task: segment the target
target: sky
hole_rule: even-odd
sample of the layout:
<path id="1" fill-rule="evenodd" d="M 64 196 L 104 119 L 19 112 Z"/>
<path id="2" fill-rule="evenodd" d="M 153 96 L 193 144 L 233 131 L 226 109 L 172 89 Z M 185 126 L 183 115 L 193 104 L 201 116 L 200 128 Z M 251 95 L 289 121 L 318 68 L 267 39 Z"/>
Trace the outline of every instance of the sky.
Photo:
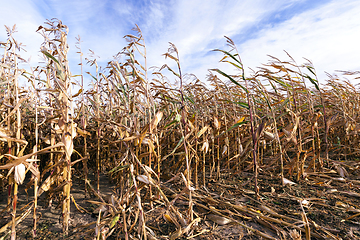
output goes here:
<path id="1" fill-rule="evenodd" d="M 37 66 L 42 57 L 39 51 L 43 38 L 35 31 L 48 19 L 57 18 L 69 27 L 68 43 L 70 47 L 69 60 L 72 74 L 79 74 L 79 56 L 75 47 L 76 37 L 80 35 L 82 42 L 81 46 L 86 58 L 91 48 L 98 57 L 99 64 L 103 66 L 127 45 L 123 35 L 135 33 L 131 30 L 137 24 L 143 33 L 147 49 L 148 66 L 160 67 L 164 64 L 172 63 L 162 55 L 167 52 L 170 42 L 174 43 L 178 49 L 183 73 L 195 74 L 200 80 L 205 80 L 209 68 L 219 68 L 228 72 L 234 71 L 231 66 L 219 62 L 223 55 L 211 50 L 216 49 L 228 50 L 224 36 L 230 37 L 236 44 L 245 68 L 254 70 L 270 60 L 268 54 L 285 61 L 289 60 L 284 50 L 292 56 L 298 64 L 306 63 L 305 58 L 312 60 L 321 82 L 327 79 L 325 72 L 333 74 L 338 70 L 360 71 L 360 0 L 253 0 L 148 0 L 61 0 L 20 0 L 12 1 L 0 0 L 0 42 L 6 40 L 6 33 L 4 25 L 10 26 L 17 25 L 18 32 L 14 35 L 16 39 L 24 44 L 27 51 L 20 55 L 29 60 L 30 66 Z"/>

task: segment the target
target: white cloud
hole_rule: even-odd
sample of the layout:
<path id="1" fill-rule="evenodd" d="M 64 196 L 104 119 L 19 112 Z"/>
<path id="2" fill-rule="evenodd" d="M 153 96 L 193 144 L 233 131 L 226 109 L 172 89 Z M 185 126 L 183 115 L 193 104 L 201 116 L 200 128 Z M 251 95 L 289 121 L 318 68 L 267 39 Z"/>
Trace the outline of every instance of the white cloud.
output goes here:
<path id="1" fill-rule="evenodd" d="M 360 54 L 360 33 L 360 14 L 360 5 L 358 1 L 334 1 L 316 9 L 310 10 L 294 16 L 293 18 L 271 28 L 265 29 L 259 33 L 257 38 L 248 41 L 240 45 L 242 58 L 245 64 L 254 68 L 262 63 L 266 63 L 269 59 L 266 54 L 272 55 L 283 60 L 289 60 L 283 50 L 285 50 L 294 57 L 298 64 L 305 62 L 304 57 L 310 59 L 314 64 L 319 76 L 323 79 L 325 77 L 324 70 L 332 74 L 336 70 L 359 70 L 360 67 L 358 57 Z"/>
<path id="2" fill-rule="evenodd" d="M 38 55 L 39 48 L 42 41 L 42 37 L 37 33 L 35 32 L 40 24 L 44 20 L 34 8 L 34 6 L 31 1 L 5 1 L 1 3 L 2 7 L 2 10 L 0 14 L 0 21 L 2 24 L 12 28 L 15 23 L 18 32 L 13 35 L 15 39 L 19 42 L 23 43 L 24 47 L 27 52 L 21 52 L 20 54 L 23 58 L 28 59 L 31 57 L 31 63 L 35 63 L 39 60 Z M 0 41 L 5 41 L 7 38 L 5 27 L 0 27 Z"/>
<path id="3" fill-rule="evenodd" d="M 219 67 L 230 71 L 232 67 L 217 64 L 221 57 L 221 53 L 210 53 L 215 48 L 227 49 L 224 35 L 231 37 L 236 42 L 245 66 L 255 68 L 268 61 L 267 53 L 283 60 L 289 60 L 283 50 L 287 51 L 301 64 L 303 56 L 312 60 L 320 76 L 325 71 L 332 73 L 335 69 L 346 70 L 359 70 L 358 57 L 360 53 L 359 36 L 360 28 L 360 4 L 357 0 L 310 2 L 306 0 L 278 0 L 274 1 L 258 0 L 231 1 L 213 0 L 204 1 L 190 0 L 175 1 L 153 0 L 139 3 L 125 0 L 113 1 L 86 0 L 82 1 L 32 1 L 18 0 L 16 1 L 6 1 L 1 5 L 3 10 L 0 15 L 0 22 L 10 26 L 16 22 L 19 32 L 14 36 L 27 46 L 28 54 L 33 56 L 32 65 L 37 65 L 37 57 L 42 38 L 35 30 L 48 18 L 57 17 L 71 29 L 68 38 L 70 49 L 69 56 L 73 74 L 79 74 L 77 65 L 79 57 L 75 52 L 75 36 L 80 35 L 82 39 L 82 49 L 85 54 L 91 49 L 102 58 L 98 59 L 102 64 L 109 60 L 126 45 L 123 36 L 132 33 L 131 28 L 137 23 L 143 31 L 147 46 L 148 66 L 160 66 L 171 61 L 165 60 L 162 55 L 169 47 L 168 42 L 173 42 L 178 48 L 183 71 L 196 74 L 203 81 L 208 69 Z M 6 39 L 6 31 L 0 29 L 0 40 Z M 286 10 L 287 18 L 281 16 Z"/>
<path id="4" fill-rule="evenodd" d="M 149 61 L 158 66 L 165 61 L 157 56 L 166 52 L 168 46 L 167 42 L 170 41 L 176 45 L 179 51 L 183 68 L 186 72 L 195 73 L 199 78 L 203 80 L 208 72 L 207 69 L 217 67 L 217 62 L 222 56 L 207 54 L 215 48 L 221 48 L 225 47 L 225 40 L 223 36 L 234 36 L 251 28 L 257 28 L 256 24 L 276 11 L 287 8 L 297 1 L 265 1 L 261 0 L 253 1 L 221 1 L 217 0 L 205 1 L 198 1 L 190 0 L 186 1 L 178 1 L 172 8 L 172 20 L 167 28 L 163 29 L 162 35 L 157 39 L 153 39 L 148 45 L 150 56 Z M 156 26 L 146 26 L 153 28 Z"/>

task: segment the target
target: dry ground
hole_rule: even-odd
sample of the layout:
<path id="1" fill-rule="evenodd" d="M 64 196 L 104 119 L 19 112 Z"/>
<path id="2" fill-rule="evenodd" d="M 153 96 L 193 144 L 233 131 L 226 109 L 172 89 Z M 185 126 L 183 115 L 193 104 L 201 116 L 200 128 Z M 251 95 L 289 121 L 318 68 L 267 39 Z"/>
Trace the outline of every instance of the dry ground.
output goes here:
<path id="1" fill-rule="evenodd" d="M 196 231 L 192 232 L 193 239 L 263 239 L 267 238 L 282 239 L 292 239 L 291 233 L 295 240 L 296 232 L 302 235 L 301 239 L 305 239 L 305 229 L 301 216 L 305 213 L 310 226 L 311 239 L 360 239 L 360 182 L 357 177 L 359 173 L 357 169 L 343 179 L 334 169 L 325 169 L 323 173 L 308 174 L 307 178 L 292 185 L 280 186 L 278 177 L 270 175 L 268 170 L 259 176 L 260 192 L 260 200 L 257 200 L 253 189 L 252 174 L 244 172 L 235 174 L 223 171 L 221 181 L 211 180 L 206 187 L 200 186 L 193 194 L 195 217 L 201 218 Z M 72 202 L 72 208 L 70 234 L 66 237 L 62 235 L 61 207 L 54 201 L 51 207 L 46 207 L 46 195 L 44 194 L 40 197 L 39 204 L 40 219 L 38 224 L 37 239 L 93 239 L 89 235 L 94 228 L 97 218 L 95 214 L 97 206 L 88 202 L 89 197 L 85 198 L 84 191 L 84 184 L 79 174 L 73 179 L 72 194 L 77 204 L 88 211 L 80 213 Z M 152 209 L 149 203 L 143 204 L 146 215 L 147 226 L 154 231 L 157 239 L 168 239 L 173 236 L 177 229 L 175 225 L 165 220 L 164 215 L 166 209 L 163 204 L 155 199 L 152 203 Z M 172 200 L 183 188 L 181 178 L 175 178 L 170 182 L 162 184 L 164 193 Z M 17 226 L 18 232 L 18 239 L 32 239 L 32 213 L 27 218 Z M 106 176 L 102 174 L 100 190 L 103 196 L 116 192 L 116 187 L 108 181 Z M 188 194 L 181 194 L 179 198 L 174 201 L 174 205 L 182 212 L 186 212 L 188 205 Z M 31 195 L 32 189 L 30 189 L 28 200 L 23 186 L 21 186 L 19 194 L 19 209 L 32 200 Z M 5 208 L 7 199 L 6 192 L 2 192 L 0 200 L 1 210 Z M 107 239 L 124 239 L 123 232 L 116 231 Z M 11 219 L 9 214 L 1 214 L 5 217 L 0 220 L 2 226 Z M 146 200 L 146 187 L 142 192 Z M 300 202 L 302 203 L 304 211 L 301 210 Z M 94 176 L 90 175 L 94 184 Z M 91 200 L 97 200 L 94 195 Z M 187 239 L 183 235 L 180 239 Z"/>

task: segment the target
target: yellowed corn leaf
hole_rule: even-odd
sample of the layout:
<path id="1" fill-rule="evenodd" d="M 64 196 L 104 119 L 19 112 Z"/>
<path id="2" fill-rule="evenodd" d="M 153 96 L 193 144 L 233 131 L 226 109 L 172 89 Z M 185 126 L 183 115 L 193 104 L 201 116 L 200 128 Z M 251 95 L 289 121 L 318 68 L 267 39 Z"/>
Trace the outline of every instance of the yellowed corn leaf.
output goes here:
<path id="1" fill-rule="evenodd" d="M 137 136 L 129 136 L 131 137 L 127 137 L 123 139 L 121 140 L 123 141 L 130 141 L 137 138 Z"/>
<path id="2" fill-rule="evenodd" d="M 219 130 L 221 126 L 221 125 L 217 118 L 215 116 L 214 118 L 214 125 L 217 130 Z"/>
<path id="3" fill-rule="evenodd" d="M 235 124 L 238 123 L 240 123 L 244 121 L 245 117 L 242 117 L 238 120 L 237 120 Z"/>
<path id="4" fill-rule="evenodd" d="M 76 128 L 77 134 L 81 135 L 82 137 L 91 136 L 91 134 L 87 131 L 80 128 Z"/>
<path id="5" fill-rule="evenodd" d="M 141 144 L 147 133 L 149 129 L 149 127 L 147 124 L 142 130 L 140 136 L 138 136 L 138 142 L 135 142 L 135 144 L 136 146 Z"/>
<path id="6" fill-rule="evenodd" d="M 164 216 L 163 214 L 164 218 L 167 222 L 174 223 L 174 222 L 169 214 L 164 214 Z"/>
<path id="7" fill-rule="evenodd" d="M 48 177 L 41 186 L 40 188 L 45 192 L 49 190 L 51 186 L 55 183 L 57 176 L 58 175 L 52 175 Z"/>
<path id="8" fill-rule="evenodd" d="M 339 207 L 343 207 L 344 208 L 348 207 L 348 205 L 340 201 L 336 201 L 335 206 Z"/>
<path id="9" fill-rule="evenodd" d="M 81 87 L 78 92 L 74 95 L 71 97 L 74 98 L 80 95 L 83 91 L 83 90 Z"/>
<path id="10" fill-rule="evenodd" d="M 205 134 L 206 130 L 210 127 L 207 125 L 201 129 L 197 134 L 197 137 L 200 137 L 204 132 Z"/>
<path id="11" fill-rule="evenodd" d="M 161 120 L 163 116 L 163 114 L 160 110 L 160 112 L 157 112 L 154 118 L 151 123 L 150 128 L 150 132 L 151 132 L 156 128 L 158 124 Z"/>

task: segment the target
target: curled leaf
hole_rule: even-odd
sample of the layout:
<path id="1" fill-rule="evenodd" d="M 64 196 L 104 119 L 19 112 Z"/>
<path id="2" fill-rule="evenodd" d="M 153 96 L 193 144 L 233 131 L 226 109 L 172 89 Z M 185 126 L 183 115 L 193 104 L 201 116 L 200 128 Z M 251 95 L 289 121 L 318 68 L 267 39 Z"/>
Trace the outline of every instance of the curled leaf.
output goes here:
<path id="1" fill-rule="evenodd" d="M 25 178 L 26 172 L 26 168 L 24 164 L 22 163 L 16 166 L 15 167 L 14 179 L 17 184 L 20 185 L 22 184 Z"/>
<path id="2" fill-rule="evenodd" d="M 144 175 L 139 175 L 138 177 L 137 175 L 137 180 L 146 184 L 150 184 L 150 181 L 148 177 Z"/>

